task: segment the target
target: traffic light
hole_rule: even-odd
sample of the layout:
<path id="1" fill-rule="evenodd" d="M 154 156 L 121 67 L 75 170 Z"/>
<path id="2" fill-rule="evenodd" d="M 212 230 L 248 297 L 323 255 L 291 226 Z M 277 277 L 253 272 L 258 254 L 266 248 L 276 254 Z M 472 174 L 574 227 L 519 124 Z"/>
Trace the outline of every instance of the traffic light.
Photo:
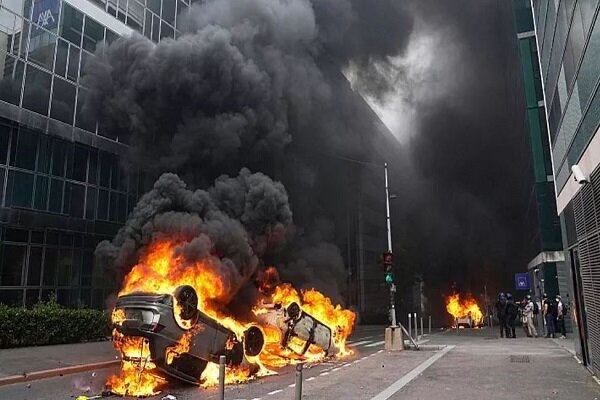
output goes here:
<path id="1" fill-rule="evenodd" d="M 386 252 L 384 253 L 383 254 L 383 259 L 384 269 L 385 281 L 390 284 L 393 283 L 393 257 L 391 252 Z"/>

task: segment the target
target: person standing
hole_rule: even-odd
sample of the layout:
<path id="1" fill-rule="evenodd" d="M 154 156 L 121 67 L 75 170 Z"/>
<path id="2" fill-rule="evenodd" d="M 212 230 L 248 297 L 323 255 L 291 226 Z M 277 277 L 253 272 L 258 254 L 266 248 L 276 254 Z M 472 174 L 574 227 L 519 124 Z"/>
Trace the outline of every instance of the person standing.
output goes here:
<path id="1" fill-rule="evenodd" d="M 557 329 L 561 334 L 561 339 L 566 339 L 566 332 L 565 317 L 567 314 L 568 310 L 567 306 L 563 303 L 560 295 L 556 295 L 557 313 Z"/>
<path id="2" fill-rule="evenodd" d="M 504 332 L 506 328 L 506 299 L 505 294 L 501 292 L 498 296 L 498 299 L 496 303 L 496 308 L 497 316 L 499 321 L 500 329 L 500 337 L 504 339 Z"/>
<path id="3" fill-rule="evenodd" d="M 549 298 L 545 292 L 543 298 L 543 314 L 546 325 L 546 338 L 555 338 L 555 321 L 557 312 L 556 311 L 556 306 L 553 299 Z"/>
<path id="4" fill-rule="evenodd" d="M 517 317 L 518 313 L 518 307 L 515 303 L 511 294 L 507 292 L 506 297 L 506 338 L 516 338 L 515 325 L 515 321 Z"/>
<path id="5" fill-rule="evenodd" d="M 525 299 L 525 304 L 523 309 L 523 313 L 525 320 L 527 331 L 527 337 L 538 337 L 537 331 L 534 325 L 534 312 L 535 306 L 532 300 L 531 295 L 527 295 Z"/>

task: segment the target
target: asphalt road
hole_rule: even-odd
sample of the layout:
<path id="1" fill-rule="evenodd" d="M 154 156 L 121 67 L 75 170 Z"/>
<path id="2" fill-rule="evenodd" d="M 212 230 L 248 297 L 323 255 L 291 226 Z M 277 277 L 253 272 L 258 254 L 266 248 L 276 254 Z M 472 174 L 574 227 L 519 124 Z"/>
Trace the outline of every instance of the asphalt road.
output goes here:
<path id="1" fill-rule="evenodd" d="M 359 327 L 350 339 L 355 354 L 347 359 L 310 366 L 304 370 L 303 399 L 320 400 L 364 399 L 369 400 L 406 399 L 449 399 L 482 398 L 514 400 L 521 399 L 567 399 L 571 400 L 600 399 L 600 386 L 572 355 L 551 340 L 521 338 L 514 340 L 497 338 L 494 331 L 452 331 L 430 336 L 421 351 L 386 352 L 383 348 L 383 327 Z M 86 373 L 0 387 L 0 399 L 21 400 L 48 399 L 70 399 L 82 394 L 95 394 L 100 392 L 107 375 L 116 371 L 102 370 L 95 373 Z M 279 371 L 278 375 L 261 378 L 247 383 L 226 387 L 225 398 L 229 400 L 275 400 L 294 399 L 295 369 L 292 365 Z M 217 399 L 216 390 L 173 384 L 161 394 L 150 399 L 160 399 L 169 394 L 179 399 Z"/>

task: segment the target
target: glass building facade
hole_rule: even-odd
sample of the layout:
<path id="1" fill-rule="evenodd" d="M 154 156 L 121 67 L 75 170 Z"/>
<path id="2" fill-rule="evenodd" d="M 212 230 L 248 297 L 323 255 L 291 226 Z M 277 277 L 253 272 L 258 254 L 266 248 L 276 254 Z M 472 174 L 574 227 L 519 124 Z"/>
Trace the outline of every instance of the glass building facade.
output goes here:
<path id="1" fill-rule="evenodd" d="M 595 373 L 600 373 L 600 168 L 600 137 L 597 133 L 600 125 L 600 22 L 598 15 L 600 0 L 572 0 L 554 1 L 532 0 L 533 24 L 537 41 L 537 50 L 542 82 L 544 103 L 546 107 L 546 122 L 551 152 L 555 184 L 557 213 L 560 217 L 565 258 L 572 289 L 570 297 L 564 300 L 571 305 L 571 316 L 576 328 L 575 339 L 576 350 L 584 363 Z M 576 164 L 586 176 L 586 181 L 575 180 L 571 169 Z"/>
<path id="2" fill-rule="evenodd" d="M 121 159 L 127 144 L 124 139 L 105 131 L 94 121 L 87 120 L 80 111 L 86 88 L 80 84 L 84 67 L 102 42 L 110 43 L 121 35 L 136 31 L 157 42 L 165 38 L 174 38 L 177 33 L 177 13 L 188 8 L 191 3 L 181 0 L 116 1 L 58 0 L 0 0 L 0 302 L 13 305 L 30 305 L 47 298 L 50 292 L 55 292 L 60 303 L 68 306 L 102 308 L 107 297 L 118 288 L 114 277 L 94 265 L 94 250 L 97 243 L 114 235 L 140 196 L 152 183 L 134 168 L 125 168 Z"/>
<path id="3" fill-rule="evenodd" d="M 537 213 L 537 254 L 527 265 L 532 284 L 532 293 L 540 300 L 545 292 L 552 297 L 560 293 L 564 294 L 571 291 L 570 275 L 564 259 L 560 220 L 556 212 L 556 203 L 550 146 L 546 120 L 546 114 L 540 69 L 538 59 L 538 48 L 535 34 L 530 0 L 513 0 L 513 7 L 517 40 L 522 71 L 526 110 L 525 120 L 531 152 L 531 162 L 533 175 L 532 200 Z M 570 319 L 567 319 L 567 326 L 570 331 Z"/>

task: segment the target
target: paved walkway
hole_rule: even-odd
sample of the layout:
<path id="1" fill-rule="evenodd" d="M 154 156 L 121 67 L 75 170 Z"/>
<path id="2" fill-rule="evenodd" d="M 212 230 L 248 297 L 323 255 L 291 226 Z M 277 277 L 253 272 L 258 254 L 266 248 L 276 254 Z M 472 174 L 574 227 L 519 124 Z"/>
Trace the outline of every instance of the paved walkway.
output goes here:
<path id="1" fill-rule="evenodd" d="M 118 358 L 118 354 L 114 349 L 111 341 L 104 341 L 100 342 L 96 342 L 73 344 L 5 349 L 0 350 L 0 378 L 10 376 L 27 374 L 34 372 L 85 364 L 109 361 L 114 360 Z"/>

